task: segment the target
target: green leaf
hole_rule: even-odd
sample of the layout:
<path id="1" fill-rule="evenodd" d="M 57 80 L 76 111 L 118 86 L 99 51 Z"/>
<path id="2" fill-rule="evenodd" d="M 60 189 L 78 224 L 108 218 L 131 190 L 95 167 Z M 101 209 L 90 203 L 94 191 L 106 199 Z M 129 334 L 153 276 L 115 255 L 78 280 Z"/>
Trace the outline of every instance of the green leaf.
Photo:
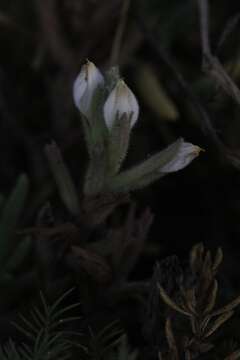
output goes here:
<path id="1" fill-rule="evenodd" d="M 94 92 L 91 104 L 91 117 L 92 118 L 88 119 L 84 116 L 82 116 L 83 130 L 84 130 L 85 138 L 90 159 L 94 159 L 96 155 L 96 149 L 100 149 L 103 151 L 105 142 L 108 135 L 107 128 L 104 121 L 102 108 L 104 103 L 105 97 L 104 89 L 100 87 Z"/>
<path id="2" fill-rule="evenodd" d="M 53 142 L 50 144 L 45 146 L 45 153 L 47 157 L 49 164 L 57 186 L 62 200 L 64 204 L 71 214 L 75 216 L 79 215 L 80 209 L 77 190 L 70 174 L 63 160 L 60 150 L 55 142 Z"/>
<path id="3" fill-rule="evenodd" d="M 92 154 L 85 178 L 84 184 L 84 188 L 83 190 L 85 195 L 92 196 L 97 194 L 100 193 L 103 188 L 105 182 L 106 170 L 106 155 L 105 150 L 99 143 L 99 148 L 96 144 L 94 151 L 94 153 L 92 148 Z"/>
<path id="4" fill-rule="evenodd" d="M 108 136 L 108 130 L 105 124 L 103 117 L 103 113 L 102 109 L 104 101 L 104 92 L 102 88 L 98 88 L 95 92 L 93 96 L 91 107 L 91 112 L 92 116 L 90 120 L 82 117 L 83 125 L 83 129 L 85 134 L 85 138 L 87 145 L 87 149 L 89 154 L 90 162 L 87 171 L 84 183 L 84 187 L 83 191 L 85 195 L 94 195 L 100 193 L 103 187 L 105 181 L 107 160 L 106 153 L 106 148 L 105 144 L 107 140 Z"/>
<path id="5" fill-rule="evenodd" d="M 0 346 L 0 359 L 3 360 L 27 360 L 27 358 L 23 358 L 18 351 L 14 342 L 10 339 L 7 344 L 3 345 L 5 346 Z"/>
<path id="6" fill-rule="evenodd" d="M 121 165 L 124 160 L 126 156 L 129 144 L 131 128 L 130 123 L 131 125 L 131 118 L 128 118 L 125 113 L 122 117 L 118 117 L 115 121 L 109 137 L 108 156 L 108 170 L 110 175 L 115 175 L 118 171 L 120 169 Z"/>
<path id="7" fill-rule="evenodd" d="M 41 292 L 41 307 L 34 307 L 29 317 L 20 315 L 21 323 L 12 323 L 20 333 L 28 339 L 28 345 L 23 343 L 18 350 L 19 354 L 21 354 L 23 360 L 45 360 L 43 359 L 54 360 L 56 359 L 61 360 L 68 359 L 71 355 L 71 347 L 75 345 L 75 341 L 71 340 L 73 333 L 67 329 L 63 328 L 65 323 L 79 320 L 80 316 L 67 316 L 67 313 L 78 306 L 79 306 L 79 303 L 66 306 L 64 305 L 64 301 L 73 289 L 70 289 L 62 295 L 51 305 L 48 304 L 43 294 Z M 73 335 L 82 335 L 76 332 L 75 331 Z"/>
<path id="8" fill-rule="evenodd" d="M 16 185 L 14 189 L 10 195 L 3 209 L 1 214 L 0 225 L 0 269 L 2 270 L 9 256 L 13 250 L 15 246 L 15 241 L 13 241 L 15 229 L 24 206 L 27 195 L 29 188 L 29 182 L 27 176 L 24 174 L 19 177 Z"/>

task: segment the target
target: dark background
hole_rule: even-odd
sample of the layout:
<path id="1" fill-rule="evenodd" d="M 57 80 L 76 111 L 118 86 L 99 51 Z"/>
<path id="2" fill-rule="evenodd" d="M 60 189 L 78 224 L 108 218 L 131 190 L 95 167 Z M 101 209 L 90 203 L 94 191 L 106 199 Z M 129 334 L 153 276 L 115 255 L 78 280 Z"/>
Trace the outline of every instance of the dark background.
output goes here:
<path id="1" fill-rule="evenodd" d="M 224 253 L 221 278 L 226 298 L 238 295 L 240 291 L 239 279 L 240 237 L 240 122 L 239 104 L 211 78 L 202 71 L 202 47 L 200 37 L 199 12 L 195 1 L 163 0 L 136 1 L 131 3 L 127 18 L 118 61 L 122 76 L 137 96 L 140 106 L 140 118 L 132 133 L 130 149 L 124 167 L 133 164 L 162 149 L 179 137 L 206 150 L 184 170 L 169 175 L 148 187 L 132 194 L 139 211 L 149 206 L 155 216 L 146 244 L 146 248 L 132 275 L 135 279 L 145 279 L 152 275 L 153 263 L 175 253 L 185 264 L 190 249 L 196 243 L 203 242 L 206 247 L 212 249 L 221 246 Z M 31 190 L 18 228 L 33 226 L 39 209 L 48 199 L 52 201 L 60 218 L 63 214 L 43 151 L 44 145 L 52 139 L 56 141 L 75 181 L 80 186 L 86 169 L 87 157 L 80 118 L 72 100 L 72 83 L 86 59 L 93 61 L 102 71 L 108 69 L 114 36 L 120 20 L 121 0 L 102 1 L 56 0 L 0 0 L 0 192 L 7 195 L 13 187 L 19 174 L 25 172 L 30 178 Z M 235 83 L 240 84 L 240 37 L 239 4 L 235 1 L 210 1 L 210 39 L 213 51 Z M 206 110 L 212 127 L 206 126 L 199 110 L 199 104 Z M 181 74 L 188 84 L 188 91 L 184 90 L 176 75 Z M 189 96 L 189 92 L 197 98 L 197 103 Z M 218 146 L 215 135 L 224 147 Z"/>

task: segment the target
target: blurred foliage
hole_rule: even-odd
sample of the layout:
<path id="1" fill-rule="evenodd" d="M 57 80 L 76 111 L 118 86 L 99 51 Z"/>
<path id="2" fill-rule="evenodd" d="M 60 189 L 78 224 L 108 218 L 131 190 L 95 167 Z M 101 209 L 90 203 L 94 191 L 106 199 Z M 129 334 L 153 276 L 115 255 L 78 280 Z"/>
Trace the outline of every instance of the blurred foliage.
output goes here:
<path id="1" fill-rule="evenodd" d="M 12 287 L 14 290 L 18 276 L 16 276 L 30 251 L 31 241 L 29 238 L 21 239 L 19 243 L 15 233 L 17 224 L 18 224 L 26 202 L 26 198 L 29 190 L 29 182 L 27 176 L 23 174 L 19 176 L 19 178 L 13 190 L 7 199 L 2 198 L 0 217 L 0 246 L 1 250 L 0 259 L 0 286 L 4 288 L 6 286 Z"/>

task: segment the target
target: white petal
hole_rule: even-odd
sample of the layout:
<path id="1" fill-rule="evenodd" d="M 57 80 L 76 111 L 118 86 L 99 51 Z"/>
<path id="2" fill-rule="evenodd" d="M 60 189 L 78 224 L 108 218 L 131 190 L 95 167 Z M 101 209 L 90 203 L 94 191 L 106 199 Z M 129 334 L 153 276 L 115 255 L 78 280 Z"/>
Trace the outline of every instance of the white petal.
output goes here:
<path id="1" fill-rule="evenodd" d="M 111 129 L 113 125 L 117 112 L 116 110 L 117 96 L 116 90 L 115 87 L 109 95 L 104 105 L 104 116 L 105 122 L 108 128 Z"/>
<path id="2" fill-rule="evenodd" d="M 86 90 L 87 84 L 86 77 L 86 73 L 84 68 L 85 66 L 84 64 L 80 72 L 74 82 L 73 87 L 73 97 L 75 105 L 80 109 L 79 103 L 83 95 Z"/>
<path id="3" fill-rule="evenodd" d="M 73 88 L 73 96 L 74 102 L 76 106 L 86 117 L 89 113 L 93 96 L 95 91 L 99 86 L 103 86 L 104 82 L 104 79 L 101 73 L 98 69 L 92 62 L 88 61 L 87 63 L 83 65 L 81 70 L 74 83 Z"/>
<path id="4" fill-rule="evenodd" d="M 139 106 L 135 96 L 132 91 L 128 88 L 128 99 L 129 113 L 132 114 L 131 123 L 131 127 L 135 124 L 138 118 L 139 114 Z"/>
<path id="5" fill-rule="evenodd" d="M 197 157 L 202 149 L 199 147 L 190 143 L 185 142 L 183 141 L 180 145 L 177 155 L 159 170 L 164 173 L 168 173 L 175 172 L 182 169 L 188 165 L 193 159 Z"/>
<path id="6" fill-rule="evenodd" d="M 92 62 L 88 61 L 87 64 L 87 76 L 89 89 L 96 89 L 96 87 L 104 84 L 104 78 L 103 76 L 97 67 Z"/>
<path id="7" fill-rule="evenodd" d="M 131 128 L 135 124 L 138 118 L 139 112 L 139 107 L 135 96 L 131 90 L 128 87 L 123 80 L 119 80 L 117 84 L 108 97 L 105 103 L 104 108 L 104 116 L 107 127 L 111 129 L 118 114 L 120 117 L 124 114 L 131 117 Z"/>

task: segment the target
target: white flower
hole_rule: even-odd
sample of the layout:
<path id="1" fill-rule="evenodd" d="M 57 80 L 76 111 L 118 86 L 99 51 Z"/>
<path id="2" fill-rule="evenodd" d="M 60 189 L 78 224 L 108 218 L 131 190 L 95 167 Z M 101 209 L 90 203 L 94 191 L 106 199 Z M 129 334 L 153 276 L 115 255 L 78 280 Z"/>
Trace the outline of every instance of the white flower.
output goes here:
<path id="1" fill-rule="evenodd" d="M 135 96 L 123 80 L 119 80 L 114 88 L 109 95 L 104 105 L 104 116 L 105 122 L 108 128 L 111 129 L 117 117 L 121 118 L 125 114 L 130 119 L 131 123 L 131 128 L 135 124 L 138 118 L 139 112 L 139 106 Z"/>
<path id="2" fill-rule="evenodd" d="M 85 114 L 88 118 L 91 110 L 91 103 L 95 92 L 97 88 L 104 85 L 104 79 L 101 73 L 97 67 L 91 62 L 87 60 L 87 63 L 83 65 L 79 74 L 74 82 L 73 89 L 73 96 L 74 102 L 76 106 L 84 116 Z"/>
<path id="3" fill-rule="evenodd" d="M 199 155 L 200 151 L 203 151 L 199 146 L 186 142 L 182 139 L 181 140 L 180 146 L 174 158 L 172 159 L 160 169 L 161 173 L 168 173 L 175 172 L 182 169 L 188 165 L 195 158 Z"/>

